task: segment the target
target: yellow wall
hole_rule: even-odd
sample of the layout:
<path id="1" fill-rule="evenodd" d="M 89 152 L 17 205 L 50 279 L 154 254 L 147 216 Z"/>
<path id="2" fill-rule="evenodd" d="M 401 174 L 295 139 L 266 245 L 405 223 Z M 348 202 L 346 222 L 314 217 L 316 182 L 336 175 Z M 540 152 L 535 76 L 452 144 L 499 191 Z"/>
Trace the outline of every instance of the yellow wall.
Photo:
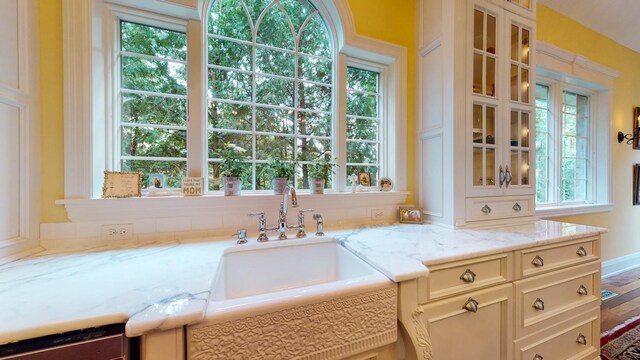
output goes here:
<path id="1" fill-rule="evenodd" d="M 39 29 L 41 62 L 40 60 L 41 108 L 41 189 L 40 197 L 41 203 L 41 223 L 68 221 L 64 207 L 54 204 L 55 200 L 62 199 L 64 195 L 64 160 L 63 83 L 62 48 L 62 0 L 39 0 Z"/>
<path id="2" fill-rule="evenodd" d="M 46 223 L 67 221 L 66 213 L 63 207 L 55 204 L 55 200 L 62 199 L 64 195 L 63 110 L 62 41 L 62 0 L 39 0 L 40 12 L 40 34 L 42 41 L 40 47 L 42 58 L 41 65 L 42 155 L 41 222 Z M 408 47 L 408 74 L 407 93 L 408 97 L 407 122 L 408 130 L 414 127 L 414 84 L 413 80 L 414 14 L 413 1 L 377 0 L 374 7 L 369 0 L 349 0 L 355 22 L 356 30 L 359 34 Z M 407 144 L 408 190 L 413 193 L 414 185 L 413 177 L 414 159 L 414 137 L 409 134 Z"/>
<path id="3" fill-rule="evenodd" d="M 609 233 L 603 237 L 602 251 L 604 261 L 640 251 L 640 229 L 633 228 L 640 222 L 640 206 L 632 206 L 632 178 L 631 165 L 640 161 L 640 151 L 633 151 L 630 145 L 618 144 L 613 136 L 620 130 L 628 134 L 631 130 L 632 112 L 633 106 L 640 106 L 640 92 L 637 87 L 640 82 L 640 54 L 615 42 L 608 38 L 544 6 L 537 6 L 537 39 L 585 56 L 591 60 L 620 72 L 619 78 L 615 80 L 614 87 L 612 150 L 613 194 L 613 212 L 581 216 L 564 217 L 559 220 L 609 228 Z"/>

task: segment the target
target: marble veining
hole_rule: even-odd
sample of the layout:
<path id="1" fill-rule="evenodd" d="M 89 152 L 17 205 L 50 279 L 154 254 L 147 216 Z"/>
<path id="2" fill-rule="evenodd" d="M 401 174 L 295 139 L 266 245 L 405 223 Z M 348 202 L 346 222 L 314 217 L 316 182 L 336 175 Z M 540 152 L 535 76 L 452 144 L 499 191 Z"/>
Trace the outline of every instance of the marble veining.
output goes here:
<path id="1" fill-rule="evenodd" d="M 49 250 L 0 266 L 0 344 L 46 335 L 107 324 L 125 322 L 127 335 L 136 336 L 154 330 L 169 329 L 202 321 L 209 303 L 211 284 L 225 249 L 236 245 L 234 240 L 205 241 L 110 245 L 74 250 Z M 560 241 L 602 233 L 606 229 L 548 221 L 538 221 L 533 223 L 499 227 L 491 229 L 455 230 L 432 225 L 418 225 L 398 224 L 327 232 L 327 236 L 336 237 L 349 249 L 395 282 L 411 279 L 428 274 L 427 265 Z"/>

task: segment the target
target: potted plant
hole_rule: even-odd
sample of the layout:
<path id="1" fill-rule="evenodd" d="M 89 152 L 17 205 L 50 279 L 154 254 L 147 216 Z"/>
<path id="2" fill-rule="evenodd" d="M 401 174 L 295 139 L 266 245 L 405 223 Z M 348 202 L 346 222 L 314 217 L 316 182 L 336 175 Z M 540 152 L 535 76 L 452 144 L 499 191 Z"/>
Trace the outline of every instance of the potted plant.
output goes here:
<path id="1" fill-rule="evenodd" d="M 335 162 L 336 159 L 331 159 L 331 152 L 326 152 L 313 161 L 308 167 L 308 173 L 311 180 L 310 189 L 311 187 L 311 193 L 316 194 L 323 194 L 326 182 L 330 175 L 335 174 L 334 167 L 338 165 Z"/>
<path id="2" fill-rule="evenodd" d="M 295 162 L 286 162 L 278 158 L 269 158 L 267 165 L 263 170 L 266 175 L 272 178 L 272 185 L 273 193 L 277 195 L 282 195 L 288 184 L 289 180 L 293 180 L 294 174 Z"/>
<path id="3" fill-rule="evenodd" d="M 245 167 L 243 165 L 243 161 L 247 159 L 244 154 L 247 150 L 232 143 L 225 143 L 220 151 L 220 156 L 222 160 L 220 167 L 222 175 L 224 192 L 225 196 L 235 195 L 239 195 L 241 189 L 242 181 L 241 177 L 245 171 Z"/>

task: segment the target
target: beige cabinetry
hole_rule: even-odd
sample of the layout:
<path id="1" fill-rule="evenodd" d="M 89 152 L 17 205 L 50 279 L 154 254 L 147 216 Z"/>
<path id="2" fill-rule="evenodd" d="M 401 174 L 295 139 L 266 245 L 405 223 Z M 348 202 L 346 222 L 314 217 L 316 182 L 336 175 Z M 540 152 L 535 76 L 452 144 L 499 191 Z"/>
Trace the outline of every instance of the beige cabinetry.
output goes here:
<path id="1" fill-rule="evenodd" d="M 475 257 L 429 266 L 430 273 L 428 277 L 401 283 L 399 295 L 399 318 L 406 335 L 407 359 L 507 359 L 530 360 L 553 359 L 594 359 L 599 354 L 600 256 L 600 239 L 596 236 L 537 246 L 481 257 Z"/>
<path id="2" fill-rule="evenodd" d="M 430 220 L 454 226 L 462 226 L 479 222 L 533 216 L 535 212 L 534 126 L 535 122 L 532 84 L 535 84 L 534 64 L 535 35 L 534 0 L 458 0 L 448 1 L 418 0 L 418 7 L 421 15 L 418 28 L 421 50 L 418 59 L 419 82 L 418 125 L 420 152 L 418 167 L 424 181 L 420 186 L 420 203 Z M 433 13 L 442 13 L 442 20 L 434 19 Z M 451 181 L 433 182 L 434 176 Z"/>

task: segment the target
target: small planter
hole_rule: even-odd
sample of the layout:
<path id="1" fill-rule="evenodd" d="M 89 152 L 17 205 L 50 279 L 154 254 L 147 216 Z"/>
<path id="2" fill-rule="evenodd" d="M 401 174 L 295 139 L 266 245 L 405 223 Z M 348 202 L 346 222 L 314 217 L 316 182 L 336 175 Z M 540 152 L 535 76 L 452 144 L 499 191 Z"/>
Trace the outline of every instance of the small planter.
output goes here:
<path id="1" fill-rule="evenodd" d="M 314 194 L 323 194 L 324 192 L 325 185 L 326 181 L 324 178 L 313 178 L 311 182 L 311 193 Z"/>
<path id="2" fill-rule="evenodd" d="M 272 185 L 273 193 L 276 195 L 282 195 L 288 185 L 288 178 L 286 177 L 276 177 L 272 179 Z"/>
<path id="3" fill-rule="evenodd" d="M 223 181 L 224 195 L 227 196 L 235 196 L 240 195 L 242 182 L 241 178 L 237 177 L 222 177 Z"/>

